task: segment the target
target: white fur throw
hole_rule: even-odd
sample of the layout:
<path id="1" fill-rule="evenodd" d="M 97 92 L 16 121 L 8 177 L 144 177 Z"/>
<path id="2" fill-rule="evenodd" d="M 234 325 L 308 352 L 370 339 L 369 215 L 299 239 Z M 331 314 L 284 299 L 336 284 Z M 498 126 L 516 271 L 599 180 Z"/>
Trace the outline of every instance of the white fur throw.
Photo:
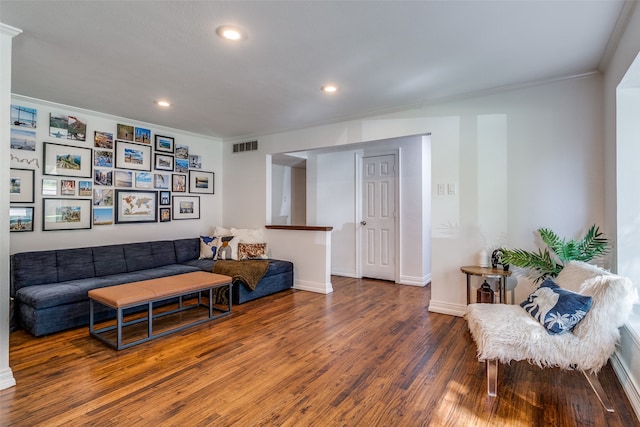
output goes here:
<path id="1" fill-rule="evenodd" d="M 503 363 L 508 363 L 512 360 L 526 360 L 541 367 L 559 367 L 565 369 L 578 369 L 597 373 L 614 351 L 619 337 L 619 327 L 626 322 L 638 297 L 636 289 L 629 279 L 618 276 L 584 263 L 571 262 L 565 267 L 557 279 L 558 285 L 570 289 L 579 290 L 580 294 L 593 296 L 592 308 L 572 332 L 555 335 L 549 334 L 541 324 L 534 319 L 519 305 L 495 304 L 472 304 L 468 306 L 465 316 L 472 336 L 478 348 L 478 357 L 480 361 L 496 359 Z"/>

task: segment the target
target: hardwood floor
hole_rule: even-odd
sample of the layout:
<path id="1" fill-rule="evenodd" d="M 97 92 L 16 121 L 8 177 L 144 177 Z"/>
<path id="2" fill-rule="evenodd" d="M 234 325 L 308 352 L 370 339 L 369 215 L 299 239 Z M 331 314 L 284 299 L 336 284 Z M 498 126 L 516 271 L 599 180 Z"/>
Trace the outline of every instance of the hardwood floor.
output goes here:
<path id="1" fill-rule="evenodd" d="M 606 413 L 580 373 L 533 367 L 523 362 L 500 368 L 499 398 L 486 397 L 484 365 L 476 361 L 475 348 L 463 319 L 427 312 L 431 289 L 396 285 L 388 282 L 333 277 L 334 294 L 326 295 L 291 290 L 235 307 L 230 316 L 119 352 L 90 337 L 85 327 L 37 339 L 20 330 L 10 334 L 10 364 L 18 386 L 0 391 L 0 426 L 78 426 L 148 426 L 157 425 L 196 426 L 624 426 L 640 425 L 609 364 L 601 373 L 601 383 L 615 405 L 616 413 Z"/>

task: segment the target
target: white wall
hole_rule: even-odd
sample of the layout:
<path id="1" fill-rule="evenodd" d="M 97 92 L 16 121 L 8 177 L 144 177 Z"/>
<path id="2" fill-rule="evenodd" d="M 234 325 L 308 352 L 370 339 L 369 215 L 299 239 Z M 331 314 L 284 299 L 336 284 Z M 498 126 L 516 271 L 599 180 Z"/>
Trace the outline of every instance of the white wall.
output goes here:
<path id="1" fill-rule="evenodd" d="M 11 74 L 12 38 L 21 33 L 21 30 L 0 23 L 0 124 L 0 174 L 0 182 L 8 183 L 10 178 L 8 153 L 10 145 L 10 133 L 9 128 L 6 124 L 10 122 Z M 9 299 L 10 295 L 9 288 L 9 257 L 10 253 L 9 242 L 10 233 L 7 226 L 0 228 L 0 390 L 14 386 L 15 382 L 12 371 L 9 365 Z M 8 224 L 10 200 L 8 185 L 0 187 L 0 224 Z"/>
<path id="2" fill-rule="evenodd" d="M 432 191 L 431 204 L 432 298 L 429 310 L 459 315 L 463 312 L 466 302 L 465 279 L 458 267 L 474 263 L 476 254 L 486 242 L 506 241 L 511 247 L 536 248 L 535 230 L 543 226 L 551 228 L 563 236 L 576 237 L 591 225 L 604 223 L 603 158 L 603 119 L 602 78 L 598 75 L 563 80 L 434 105 L 393 114 L 259 137 L 260 151 L 233 155 L 225 148 L 225 202 L 223 208 L 224 223 L 240 227 L 260 227 L 265 221 L 265 186 L 255 185 L 265 177 L 264 155 L 431 133 Z M 478 165 L 478 141 L 493 137 L 506 142 L 507 150 L 501 153 L 500 168 L 507 166 L 479 191 L 477 181 L 484 168 Z M 505 181 L 508 195 L 494 206 L 495 215 L 479 214 L 479 199 L 484 191 L 504 191 Z M 483 125 L 480 137 L 478 133 L 478 118 L 485 115 L 504 115 L 502 129 Z M 513 278 L 510 287 L 517 283 L 514 297 L 518 302 L 531 292 L 530 282 L 523 278 Z M 456 194 L 439 196 L 433 191 L 439 182 L 455 184 Z M 415 247 L 423 236 L 418 233 L 409 237 L 404 243 Z M 493 235 L 504 227 L 495 224 L 506 221 L 507 236 Z M 404 226 L 418 228 L 423 226 L 422 218 Z M 308 163 L 308 177 L 314 176 L 313 165 Z"/>
<path id="3" fill-rule="evenodd" d="M 11 233 L 11 253 L 34 250 L 101 245 L 105 244 L 192 237 L 212 232 L 213 227 L 221 223 L 221 203 L 223 191 L 222 154 L 222 144 L 220 140 L 206 137 L 160 126 L 71 107 L 14 95 L 11 103 L 37 109 L 38 118 L 36 151 L 11 150 L 11 168 L 35 169 L 35 203 L 23 205 L 34 206 L 34 232 Z M 104 131 L 113 133 L 115 138 L 117 123 L 149 128 L 153 136 L 157 133 L 175 138 L 175 143 L 189 146 L 190 153 L 200 155 L 202 159 L 202 171 L 211 171 L 215 173 L 215 195 L 200 195 L 200 220 L 174 220 L 164 223 L 117 224 L 109 225 L 97 225 L 88 230 L 50 231 L 42 231 L 42 200 L 41 189 L 43 177 L 59 178 L 63 177 L 43 175 L 43 150 L 44 142 L 52 142 L 89 148 L 93 147 L 94 131 Z M 51 112 L 76 115 L 87 120 L 87 136 L 84 142 L 68 141 L 49 137 L 48 119 Z M 172 193 L 172 195 L 185 195 L 189 193 Z M 117 187 L 103 187 L 116 189 Z"/>
<path id="4" fill-rule="evenodd" d="M 605 173 L 604 177 L 605 193 L 605 211 L 607 228 L 617 240 L 615 247 L 623 251 L 630 246 L 626 239 L 638 235 L 638 203 L 637 158 L 631 157 L 636 154 L 638 135 L 633 136 L 626 133 L 632 129 L 617 130 L 617 121 L 622 118 L 617 116 L 616 102 L 633 102 L 634 93 L 627 92 L 626 99 L 617 99 L 617 87 L 640 52 L 640 9 L 636 2 L 626 29 L 611 59 L 606 65 L 604 89 L 605 121 L 606 130 L 605 137 Z M 622 328 L 620 347 L 612 361 L 617 374 L 637 414 L 640 418 L 640 364 L 638 358 L 640 351 L 640 314 L 636 314 L 634 319 L 626 326 Z M 638 258 L 632 259 L 633 252 L 625 252 L 611 266 L 622 275 L 629 275 L 638 286 Z M 637 108 L 627 112 L 636 115 L 632 123 L 637 123 Z M 631 144 L 625 143 L 630 137 L 635 141 Z M 637 254 L 637 241 L 632 243 Z"/>

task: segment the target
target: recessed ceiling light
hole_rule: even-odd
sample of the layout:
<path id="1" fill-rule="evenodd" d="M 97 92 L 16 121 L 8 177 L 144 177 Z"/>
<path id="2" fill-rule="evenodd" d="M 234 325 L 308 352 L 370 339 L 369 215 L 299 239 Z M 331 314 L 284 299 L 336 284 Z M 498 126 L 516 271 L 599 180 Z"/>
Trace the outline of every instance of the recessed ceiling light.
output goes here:
<path id="1" fill-rule="evenodd" d="M 168 107 L 172 105 L 167 101 L 163 100 L 161 100 L 156 102 L 158 106 L 164 107 Z"/>
<path id="2" fill-rule="evenodd" d="M 221 26 L 217 28 L 216 33 L 222 38 L 233 41 L 245 40 L 247 37 L 245 33 L 237 27 L 233 26 L 225 25 L 226 26 Z"/>
<path id="3" fill-rule="evenodd" d="M 321 88 L 322 91 L 326 93 L 333 93 L 337 92 L 337 88 L 336 86 L 332 84 L 327 84 L 329 85 L 323 85 Z"/>

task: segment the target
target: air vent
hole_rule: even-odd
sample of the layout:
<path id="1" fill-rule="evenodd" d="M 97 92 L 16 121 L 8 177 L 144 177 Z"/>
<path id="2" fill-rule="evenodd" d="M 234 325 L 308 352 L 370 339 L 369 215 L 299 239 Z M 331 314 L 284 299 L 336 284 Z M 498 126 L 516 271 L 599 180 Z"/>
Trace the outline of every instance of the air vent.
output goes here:
<path id="1" fill-rule="evenodd" d="M 236 153 L 250 151 L 254 151 L 258 150 L 258 141 L 248 141 L 250 142 L 245 142 L 233 144 L 233 153 Z"/>

